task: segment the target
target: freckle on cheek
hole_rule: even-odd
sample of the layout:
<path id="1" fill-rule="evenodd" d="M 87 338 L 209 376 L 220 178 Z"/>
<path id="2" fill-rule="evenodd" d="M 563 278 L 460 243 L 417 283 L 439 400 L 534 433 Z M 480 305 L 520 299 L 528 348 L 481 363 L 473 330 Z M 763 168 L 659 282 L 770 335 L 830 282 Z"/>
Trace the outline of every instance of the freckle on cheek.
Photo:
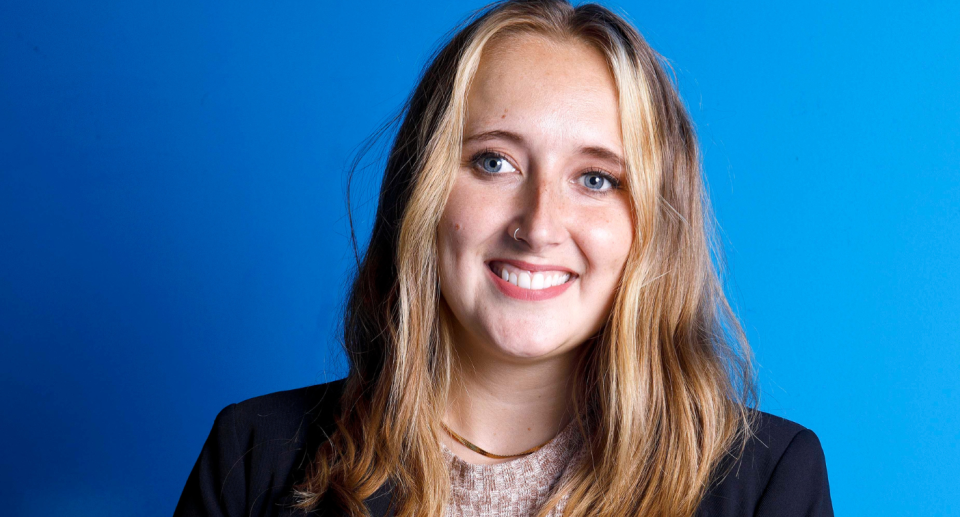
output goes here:
<path id="1" fill-rule="evenodd" d="M 461 226 L 459 223 L 456 223 L 454 227 L 455 231 L 460 231 L 462 227 Z"/>

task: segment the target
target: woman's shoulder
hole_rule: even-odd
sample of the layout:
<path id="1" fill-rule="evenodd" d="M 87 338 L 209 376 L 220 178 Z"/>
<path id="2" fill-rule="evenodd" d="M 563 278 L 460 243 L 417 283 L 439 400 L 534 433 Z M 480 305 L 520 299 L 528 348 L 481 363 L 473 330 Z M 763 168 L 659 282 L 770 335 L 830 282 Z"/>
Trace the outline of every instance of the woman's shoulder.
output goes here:
<path id="1" fill-rule="evenodd" d="M 751 410 L 753 425 L 743 448 L 735 447 L 718 467 L 716 477 L 701 505 L 697 517 L 735 515 L 820 516 L 833 516 L 824 454 L 818 437 L 813 431 L 797 423 L 765 412 Z"/>
<path id="2" fill-rule="evenodd" d="M 268 394 L 229 405 L 219 412 L 187 482 L 175 512 L 175 516 L 220 515 L 224 508 L 227 515 L 276 515 L 276 509 L 292 507 L 292 487 L 299 482 L 317 449 L 332 432 L 343 389 L 343 380 Z"/>
<path id="3" fill-rule="evenodd" d="M 820 451 L 819 441 L 813 431 L 798 423 L 766 412 L 751 409 L 752 425 L 750 435 L 747 441 L 745 453 L 751 454 L 755 460 L 774 461 L 782 457 L 783 453 L 789 448 L 799 447 L 810 452 L 815 444 L 816 451 Z"/>
<path id="4" fill-rule="evenodd" d="M 261 471 L 272 470 L 274 476 L 296 467 L 304 455 L 317 449 L 333 431 L 336 416 L 339 410 L 344 381 L 338 380 L 332 382 L 266 394 L 229 405 L 220 412 L 214 425 L 214 430 L 230 431 L 244 457 L 237 460 L 257 463 Z"/>
<path id="5" fill-rule="evenodd" d="M 243 442 L 255 449 L 299 448 L 326 436 L 339 409 L 344 380 L 271 393 L 255 397 L 227 406 L 217 416 L 214 428 L 223 427 L 236 435 L 238 441 Z"/>
<path id="6" fill-rule="evenodd" d="M 247 399 L 224 408 L 218 418 L 225 416 L 232 418 L 236 426 L 250 431 L 268 435 L 273 434 L 284 434 L 283 431 L 302 428 L 303 424 L 312 425 L 321 424 L 338 410 L 345 379 L 335 381 L 289 390 L 275 392 Z"/>
<path id="7" fill-rule="evenodd" d="M 335 418 L 339 410 L 344 381 L 338 381 L 259 396 L 226 406 L 217 416 L 210 434 L 190 475 L 174 515 L 178 517 L 198 515 L 292 515 L 292 488 L 299 482 L 317 449 L 333 431 Z M 699 506 L 697 517 L 743 516 L 833 516 L 824 457 L 818 437 L 814 432 L 794 422 L 755 410 L 751 432 L 742 449 L 737 447 L 721 462 L 715 479 Z"/>

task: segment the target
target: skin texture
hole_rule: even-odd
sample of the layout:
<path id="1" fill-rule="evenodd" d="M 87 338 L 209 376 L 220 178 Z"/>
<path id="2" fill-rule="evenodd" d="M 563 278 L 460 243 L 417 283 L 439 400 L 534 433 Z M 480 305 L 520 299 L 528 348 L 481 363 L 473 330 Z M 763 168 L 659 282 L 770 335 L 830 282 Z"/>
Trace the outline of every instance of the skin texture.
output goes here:
<path id="1" fill-rule="evenodd" d="M 453 388 L 445 422 L 464 437 L 489 451 L 504 454 L 515 453 L 549 440 L 569 421 L 569 385 L 578 346 L 600 329 L 607 317 L 632 242 L 633 226 L 627 192 L 595 171 L 602 171 L 624 184 L 618 101 L 614 80 L 600 51 L 576 40 L 559 41 L 536 35 L 514 35 L 488 45 L 468 95 L 461 168 L 438 227 L 441 294 L 453 315 L 454 341 L 462 372 Z M 492 259 L 512 259 L 540 265 L 553 265 L 576 272 L 570 287 L 558 297 L 537 301 L 512 299 L 497 288 L 487 269 Z M 473 463 L 495 463 L 447 439 L 446 445 L 462 458 Z M 500 162 L 495 154 L 472 159 L 485 149 L 503 156 Z"/>

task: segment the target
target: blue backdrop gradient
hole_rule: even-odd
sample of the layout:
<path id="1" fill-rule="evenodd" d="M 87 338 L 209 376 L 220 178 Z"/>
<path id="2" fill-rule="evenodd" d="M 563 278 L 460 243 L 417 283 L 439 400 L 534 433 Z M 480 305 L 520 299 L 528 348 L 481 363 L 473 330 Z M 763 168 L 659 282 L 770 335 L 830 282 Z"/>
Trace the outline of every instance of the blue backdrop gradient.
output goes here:
<path id="1" fill-rule="evenodd" d="M 400 106 L 435 45 L 477 2 L 156 2 L 17 0 L 0 3 L 0 430 L 4 445 L 0 489 L 8 516 L 169 516 L 218 409 L 251 396 L 339 378 L 345 371 L 337 343 L 338 315 L 351 265 L 344 171 L 353 150 Z M 728 290 L 756 351 L 765 409 L 813 428 L 824 445 L 837 515 L 960 515 L 960 164 L 960 2 L 930 2 L 652 2 L 625 0 L 615 4 L 671 62 L 703 143 L 705 168 L 729 260 Z M 378 178 L 373 158 L 357 178 L 355 214 L 362 239 L 369 228 Z"/>

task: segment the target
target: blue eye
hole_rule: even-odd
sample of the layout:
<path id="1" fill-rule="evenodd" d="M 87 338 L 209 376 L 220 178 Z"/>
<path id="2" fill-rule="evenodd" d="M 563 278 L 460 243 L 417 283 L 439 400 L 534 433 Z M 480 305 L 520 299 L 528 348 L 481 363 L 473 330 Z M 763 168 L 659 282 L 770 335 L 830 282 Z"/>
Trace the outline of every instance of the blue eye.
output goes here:
<path id="1" fill-rule="evenodd" d="M 516 172 L 516 170 L 505 157 L 496 153 L 488 152 L 483 152 L 476 156 L 474 161 L 485 173 L 492 174 L 497 174 L 507 172 Z"/>
<path id="2" fill-rule="evenodd" d="M 620 185 L 617 180 L 602 172 L 595 171 L 586 173 L 581 176 L 581 182 L 587 189 L 598 191 L 604 191 L 616 188 Z"/>

